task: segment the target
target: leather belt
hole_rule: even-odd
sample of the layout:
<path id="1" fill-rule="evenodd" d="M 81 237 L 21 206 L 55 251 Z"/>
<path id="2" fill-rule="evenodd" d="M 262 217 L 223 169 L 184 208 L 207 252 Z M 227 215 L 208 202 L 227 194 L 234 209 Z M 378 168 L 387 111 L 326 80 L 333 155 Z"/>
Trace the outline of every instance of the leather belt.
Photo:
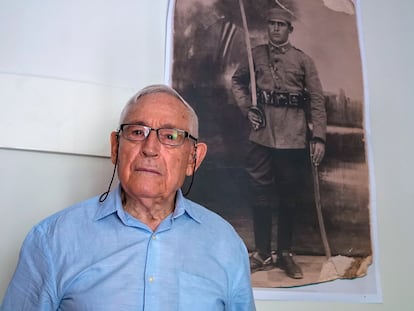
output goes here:
<path id="1" fill-rule="evenodd" d="M 306 93 L 302 92 L 282 92 L 270 91 L 258 90 L 257 95 L 257 99 L 259 103 L 279 107 L 303 108 L 308 101 L 308 97 Z"/>

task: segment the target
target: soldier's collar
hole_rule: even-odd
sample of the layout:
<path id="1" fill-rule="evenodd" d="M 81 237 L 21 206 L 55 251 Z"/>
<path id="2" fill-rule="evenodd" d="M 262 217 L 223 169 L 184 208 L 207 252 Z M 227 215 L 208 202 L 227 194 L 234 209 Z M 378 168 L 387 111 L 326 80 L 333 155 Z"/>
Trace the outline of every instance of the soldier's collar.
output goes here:
<path id="1" fill-rule="evenodd" d="M 274 43 L 269 40 L 269 48 L 270 52 L 279 53 L 286 53 L 291 47 L 291 45 L 289 41 L 286 41 L 286 42 L 279 45 L 274 44 Z"/>

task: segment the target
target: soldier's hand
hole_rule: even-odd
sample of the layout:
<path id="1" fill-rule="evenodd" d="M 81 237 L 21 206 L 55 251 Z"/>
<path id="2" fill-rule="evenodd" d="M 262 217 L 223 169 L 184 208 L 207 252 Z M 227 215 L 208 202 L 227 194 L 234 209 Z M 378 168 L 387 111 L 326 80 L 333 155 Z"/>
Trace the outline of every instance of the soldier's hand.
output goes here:
<path id="1" fill-rule="evenodd" d="M 262 122 L 261 118 L 260 117 L 257 113 L 255 113 L 252 111 L 248 111 L 247 117 L 250 122 L 252 127 L 256 130 L 257 130 Z"/>
<path id="2" fill-rule="evenodd" d="M 325 154 L 325 145 L 323 142 L 317 141 L 312 141 L 311 143 L 312 157 L 312 161 L 313 165 L 318 166 L 321 162 L 322 161 Z"/>

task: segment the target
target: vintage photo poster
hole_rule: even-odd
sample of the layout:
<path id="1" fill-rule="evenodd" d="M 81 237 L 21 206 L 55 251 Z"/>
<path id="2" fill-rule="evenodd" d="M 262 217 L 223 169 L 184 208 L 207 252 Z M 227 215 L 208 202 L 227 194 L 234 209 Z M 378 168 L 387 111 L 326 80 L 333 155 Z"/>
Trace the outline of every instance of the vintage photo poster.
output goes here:
<path id="1" fill-rule="evenodd" d="M 366 277 L 373 260 L 373 235 L 372 224 L 373 206 L 371 197 L 370 166 L 367 148 L 363 74 L 355 2 L 350 0 L 271 0 L 177 0 L 170 3 L 170 28 L 168 32 L 167 67 L 169 83 L 181 93 L 199 114 L 201 139 L 207 143 L 209 148 L 205 163 L 197 173 L 189 197 L 203 204 L 223 216 L 233 225 L 245 242 L 250 254 L 252 283 L 255 288 L 289 288 L 341 279 L 355 280 Z"/>

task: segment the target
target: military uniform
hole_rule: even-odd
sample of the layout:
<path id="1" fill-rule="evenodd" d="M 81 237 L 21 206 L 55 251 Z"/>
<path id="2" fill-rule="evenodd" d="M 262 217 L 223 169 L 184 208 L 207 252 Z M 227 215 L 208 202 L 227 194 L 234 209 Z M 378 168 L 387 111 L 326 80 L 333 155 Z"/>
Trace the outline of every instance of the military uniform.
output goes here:
<path id="1" fill-rule="evenodd" d="M 304 110 L 309 110 L 313 127 L 313 136 L 325 142 L 326 128 L 326 115 L 323 92 L 316 68 L 311 58 L 303 52 L 287 43 L 284 47 L 276 47 L 270 44 L 261 45 L 253 49 L 253 54 L 258 92 L 258 101 L 262 108 L 268 125 L 259 131 L 251 130 L 249 140 L 258 144 L 272 148 L 285 149 L 292 149 L 305 148 L 307 144 L 307 124 Z M 245 115 L 251 106 L 251 97 L 249 89 L 249 72 L 247 63 L 239 66 L 232 79 L 233 85 L 232 89 L 237 103 Z M 285 96 L 290 98 L 284 101 L 299 101 L 297 108 L 291 103 L 277 105 L 277 103 L 265 103 L 261 100 L 262 94 L 280 98 Z M 306 103 L 308 95 L 311 102 Z"/>
<path id="2" fill-rule="evenodd" d="M 272 223 L 272 195 L 276 190 L 279 196 L 278 215 L 277 250 L 278 254 L 290 252 L 292 239 L 294 213 L 304 187 L 305 174 L 309 171 L 309 162 L 308 144 L 309 138 L 325 142 L 326 132 L 326 115 L 323 92 L 316 68 L 312 59 L 302 51 L 294 47 L 288 42 L 282 46 L 276 46 L 270 43 L 258 46 L 252 50 L 256 80 L 258 104 L 263 113 L 266 122 L 264 127 L 257 129 L 252 129 L 249 136 L 250 148 L 247 158 L 246 168 L 251 178 L 251 184 L 254 191 L 253 214 L 256 249 L 263 256 L 269 256 L 271 249 Z M 232 90 L 236 100 L 243 114 L 247 116 L 249 110 L 251 106 L 250 81 L 247 60 L 245 64 L 241 64 L 232 77 Z M 312 135 L 308 129 L 308 121 L 312 122 Z"/>

